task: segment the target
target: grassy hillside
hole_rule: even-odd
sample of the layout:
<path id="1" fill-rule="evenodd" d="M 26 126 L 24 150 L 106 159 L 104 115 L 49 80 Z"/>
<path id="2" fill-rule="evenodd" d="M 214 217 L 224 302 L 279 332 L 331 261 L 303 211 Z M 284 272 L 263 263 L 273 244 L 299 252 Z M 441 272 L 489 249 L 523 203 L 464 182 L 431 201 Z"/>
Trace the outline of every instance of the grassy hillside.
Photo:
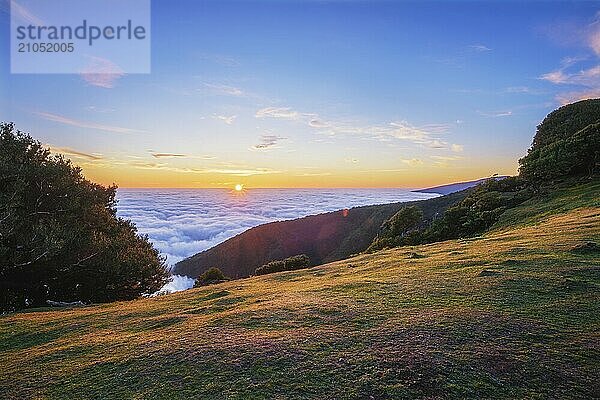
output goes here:
<path id="1" fill-rule="evenodd" d="M 64 310 L 39 310 L 0 317 L 0 398 L 212 398 L 253 399 L 282 398 L 429 398 L 595 398 L 600 397 L 600 252 L 572 250 L 574 246 L 589 241 L 600 242 L 600 182 L 563 189 L 542 200 L 530 201 L 506 213 L 491 232 L 478 238 L 387 250 L 309 269 L 240 280 L 151 299 Z"/>

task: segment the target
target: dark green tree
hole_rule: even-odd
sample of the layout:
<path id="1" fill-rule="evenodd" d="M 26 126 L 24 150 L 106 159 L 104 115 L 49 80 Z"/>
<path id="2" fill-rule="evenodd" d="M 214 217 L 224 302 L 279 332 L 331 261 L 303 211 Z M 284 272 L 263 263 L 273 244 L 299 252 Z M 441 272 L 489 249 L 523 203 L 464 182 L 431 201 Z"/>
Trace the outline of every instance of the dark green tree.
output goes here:
<path id="1" fill-rule="evenodd" d="M 406 244 L 412 244 L 413 241 L 419 241 L 415 234 L 423 219 L 423 212 L 418 206 L 411 206 L 402 208 L 388 220 L 383 223 L 377 236 L 367 250 L 369 252 L 375 251 L 381 249 Z"/>
<path id="2" fill-rule="evenodd" d="M 211 284 L 213 284 L 225 281 L 227 279 L 220 269 L 215 267 L 211 267 L 206 271 L 198 277 L 194 285 L 195 288 Z"/>
<path id="3" fill-rule="evenodd" d="M 571 176 L 600 174 L 600 99 L 582 101 L 564 106 L 550 113 L 538 127 L 531 147 L 527 155 L 520 160 L 520 176 L 532 184 L 537 185 L 550 181 Z"/>
<path id="4" fill-rule="evenodd" d="M 423 215 L 422 211 L 419 207 L 413 206 L 408 207 L 404 207 L 400 210 L 387 221 L 384 223 L 384 227 L 389 233 L 393 237 L 403 236 L 413 229 L 421 222 Z"/>
<path id="5" fill-rule="evenodd" d="M 146 237 L 138 235 L 132 222 L 116 217 L 116 186 L 105 187 L 85 179 L 80 169 L 60 155 L 55 155 L 27 134 L 16 130 L 12 124 L 0 124 L 0 309 L 9 310 L 45 304 L 46 300 L 97 302 L 132 299 L 160 288 L 167 281 L 168 273 L 164 260 Z"/>

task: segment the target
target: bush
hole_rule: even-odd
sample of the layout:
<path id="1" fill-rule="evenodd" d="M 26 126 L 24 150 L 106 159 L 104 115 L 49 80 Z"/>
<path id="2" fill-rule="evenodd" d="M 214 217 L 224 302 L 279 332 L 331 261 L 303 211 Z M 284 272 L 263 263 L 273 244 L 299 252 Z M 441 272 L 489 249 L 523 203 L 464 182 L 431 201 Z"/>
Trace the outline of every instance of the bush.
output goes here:
<path id="1" fill-rule="evenodd" d="M 227 279 L 220 269 L 215 267 L 211 267 L 201 275 L 197 279 L 194 285 L 195 288 L 208 285 L 222 282 L 227 280 Z"/>
<path id="2" fill-rule="evenodd" d="M 255 275 L 261 275 L 285 271 L 289 271 L 307 268 L 310 267 L 310 260 L 307 255 L 301 254 L 303 255 L 298 255 L 281 260 L 272 261 L 260 267 L 255 270 Z"/>
<path id="3" fill-rule="evenodd" d="M 135 226 L 129 221 L 116 217 L 116 186 L 105 187 L 86 180 L 80 169 L 59 155 L 54 155 L 27 134 L 15 130 L 13 124 L 0 124 L 0 246 L 0 310 L 13 310 L 29 306 L 45 305 L 47 300 L 64 301 L 103 302 L 134 299 L 142 294 L 156 291 L 167 281 L 168 273 L 164 260 L 145 237 L 138 235 Z"/>

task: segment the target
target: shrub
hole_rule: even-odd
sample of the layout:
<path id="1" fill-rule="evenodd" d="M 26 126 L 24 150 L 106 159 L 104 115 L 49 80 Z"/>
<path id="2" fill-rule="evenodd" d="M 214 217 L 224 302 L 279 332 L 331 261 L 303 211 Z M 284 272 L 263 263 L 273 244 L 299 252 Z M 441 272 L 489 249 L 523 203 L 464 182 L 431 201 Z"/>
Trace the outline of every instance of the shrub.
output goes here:
<path id="1" fill-rule="evenodd" d="M 208 285 L 222 282 L 227 280 L 227 279 L 220 269 L 215 267 L 211 267 L 206 271 L 198 277 L 194 285 L 195 288 Z"/>
<path id="2" fill-rule="evenodd" d="M 0 310 L 12 310 L 30 306 L 45 305 L 46 300 L 63 301 L 103 302 L 133 299 L 145 293 L 157 291 L 167 280 L 168 272 L 164 261 L 145 236 L 139 236 L 132 222 L 116 217 L 116 186 L 106 187 L 86 180 L 79 169 L 60 155 L 54 155 L 29 135 L 14 129 L 13 124 L 0 124 L 0 236 Z"/>
<path id="3" fill-rule="evenodd" d="M 259 267 L 255 270 L 255 275 L 261 275 L 268 274 L 276 272 L 289 271 L 307 268 L 310 267 L 310 258 L 306 255 L 303 254 L 294 256 L 281 260 L 272 261 L 266 264 Z"/>

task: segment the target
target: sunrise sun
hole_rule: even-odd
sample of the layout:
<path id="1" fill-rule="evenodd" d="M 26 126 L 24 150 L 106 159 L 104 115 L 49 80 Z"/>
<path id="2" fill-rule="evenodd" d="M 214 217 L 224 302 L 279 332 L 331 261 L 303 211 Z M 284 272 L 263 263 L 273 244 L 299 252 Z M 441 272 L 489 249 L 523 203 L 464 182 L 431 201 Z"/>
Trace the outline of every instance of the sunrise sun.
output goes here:
<path id="1" fill-rule="evenodd" d="M 241 192 L 243 189 L 243 185 L 241 184 L 236 184 L 234 188 L 235 191 L 237 192 Z"/>

